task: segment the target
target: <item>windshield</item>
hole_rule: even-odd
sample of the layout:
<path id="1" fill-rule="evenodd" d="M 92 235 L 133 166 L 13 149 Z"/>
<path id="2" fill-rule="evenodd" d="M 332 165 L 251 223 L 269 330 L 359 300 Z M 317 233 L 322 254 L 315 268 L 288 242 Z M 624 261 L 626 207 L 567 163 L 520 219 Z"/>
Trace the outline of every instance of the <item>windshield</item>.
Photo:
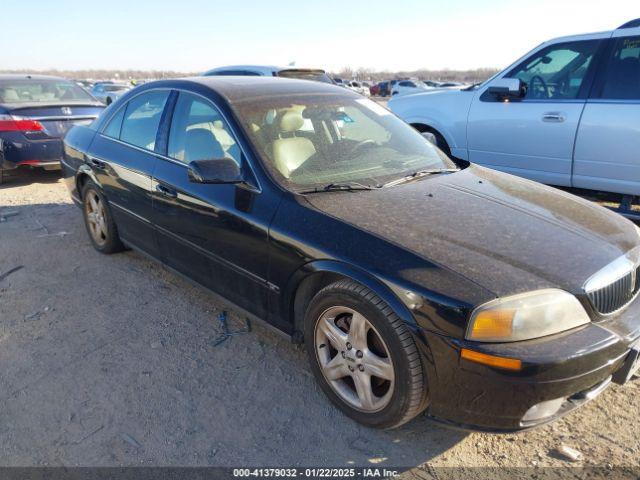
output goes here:
<path id="1" fill-rule="evenodd" d="M 300 79 L 317 81 L 325 83 L 334 83 L 328 75 L 324 71 L 320 70 L 312 70 L 290 69 L 285 70 L 280 70 L 276 75 L 280 77 Z"/>
<path id="2" fill-rule="evenodd" d="M 121 91 L 130 89 L 129 88 L 129 87 L 124 85 L 105 85 L 104 88 L 105 91 L 110 92 Z"/>
<path id="3" fill-rule="evenodd" d="M 234 106 L 252 141 L 259 151 L 268 168 L 285 187 L 294 190 L 306 190 L 313 187 L 351 182 L 367 186 L 378 186 L 421 170 L 455 169 L 454 163 L 443 153 L 416 131 L 374 101 L 339 94 L 319 95 L 306 95 L 272 96 L 236 102 Z"/>
<path id="4" fill-rule="evenodd" d="M 14 80 L 4 80 L 0 81 L 0 103 L 11 104 L 43 102 L 41 103 L 58 102 L 95 102 L 95 99 L 81 87 L 74 83 L 62 80 L 20 79 Z"/>

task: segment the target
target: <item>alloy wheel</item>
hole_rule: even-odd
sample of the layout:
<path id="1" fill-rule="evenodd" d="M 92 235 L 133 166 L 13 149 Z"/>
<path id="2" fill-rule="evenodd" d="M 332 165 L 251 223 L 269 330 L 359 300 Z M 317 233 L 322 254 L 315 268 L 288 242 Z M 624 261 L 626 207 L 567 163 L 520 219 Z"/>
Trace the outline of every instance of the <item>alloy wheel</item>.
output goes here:
<path id="1" fill-rule="evenodd" d="M 85 205 L 86 216 L 90 234 L 98 246 L 102 246 L 106 243 L 108 236 L 108 230 L 106 222 L 106 214 L 103 202 L 96 192 L 92 190 L 86 192 Z"/>
<path id="2" fill-rule="evenodd" d="M 387 345 L 374 327 L 362 314 L 348 307 L 334 306 L 324 311 L 316 323 L 314 339 L 316 355 L 323 375 L 335 393 L 351 407 L 363 412 L 372 413 L 382 410 L 388 405 L 392 397 L 395 378 L 393 363 Z"/>

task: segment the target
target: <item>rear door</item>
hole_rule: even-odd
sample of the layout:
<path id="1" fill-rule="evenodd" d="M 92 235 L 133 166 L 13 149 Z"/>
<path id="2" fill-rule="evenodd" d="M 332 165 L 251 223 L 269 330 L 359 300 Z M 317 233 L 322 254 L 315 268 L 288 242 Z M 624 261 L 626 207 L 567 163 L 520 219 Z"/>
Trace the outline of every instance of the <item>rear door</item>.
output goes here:
<path id="1" fill-rule="evenodd" d="M 156 154 L 158 131 L 170 90 L 150 90 L 137 95 L 115 112 L 102 131 L 97 135 L 91 146 L 89 160 L 111 208 L 121 237 L 128 243 L 154 256 L 159 256 L 155 233 L 151 223 L 152 215 L 152 175 L 158 160 Z"/>
<path id="2" fill-rule="evenodd" d="M 573 150 L 577 129 L 592 79 L 594 59 L 602 41 L 595 39 L 563 42 L 544 47 L 536 51 L 500 78 L 519 78 L 528 85 L 526 96 L 520 101 L 503 102 L 486 91 L 491 84 L 487 84 L 474 100 L 469 112 L 467 134 L 470 161 L 548 184 L 567 186 L 571 185 L 571 177 Z"/>
<path id="3" fill-rule="evenodd" d="M 268 273 L 268 227 L 277 207 L 278 197 L 263 194 L 260 190 L 244 185 L 193 183 L 189 181 L 187 167 L 190 161 L 226 157 L 234 158 L 246 175 L 252 178 L 251 167 L 247 159 L 242 153 L 238 136 L 239 129 L 233 129 L 219 107 L 202 96 L 182 90 L 177 95 L 171 120 L 168 124 L 167 146 L 164 158 L 160 159 L 154 172 L 153 185 L 154 222 L 158 232 L 158 241 L 164 263 L 214 291 L 255 315 L 265 318 L 267 313 Z"/>
<path id="4" fill-rule="evenodd" d="M 573 181 L 575 187 L 635 195 L 640 193 L 640 28 L 616 30 L 610 43 L 606 58 L 585 109 L 580 126 L 576 142 Z"/>

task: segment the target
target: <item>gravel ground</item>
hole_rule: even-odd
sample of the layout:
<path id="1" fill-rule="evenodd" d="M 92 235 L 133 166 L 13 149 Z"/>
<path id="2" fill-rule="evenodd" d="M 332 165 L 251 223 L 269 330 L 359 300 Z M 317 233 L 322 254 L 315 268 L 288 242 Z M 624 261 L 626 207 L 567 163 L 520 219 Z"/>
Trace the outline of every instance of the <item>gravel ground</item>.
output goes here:
<path id="1" fill-rule="evenodd" d="M 208 294 L 134 252 L 105 256 L 92 250 L 79 211 L 71 202 L 65 187 L 56 173 L 33 172 L 0 187 L 0 215 L 16 212 L 0 224 L 0 275 L 18 267 L 23 267 L 0 280 L 0 466 L 64 465 L 109 466 L 131 465 L 300 466 L 400 466 L 407 478 L 447 477 L 445 467 L 467 467 L 473 478 L 478 472 L 470 467 L 601 466 L 607 468 L 640 465 L 640 380 L 622 387 L 612 386 L 600 398 L 556 423 L 526 433 L 503 435 L 472 434 L 442 428 L 421 417 L 394 431 L 375 431 L 359 426 L 332 407 L 315 384 L 302 350 L 266 328 L 255 324 L 252 332 L 213 346 L 220 332 L 216 316 L 221 307 Z M 562 444 L 582 452 L 582 459 L 572 463 L 555 452 Z M 242 318 L 230 311 L 230 328 L 242 328 Z"/>

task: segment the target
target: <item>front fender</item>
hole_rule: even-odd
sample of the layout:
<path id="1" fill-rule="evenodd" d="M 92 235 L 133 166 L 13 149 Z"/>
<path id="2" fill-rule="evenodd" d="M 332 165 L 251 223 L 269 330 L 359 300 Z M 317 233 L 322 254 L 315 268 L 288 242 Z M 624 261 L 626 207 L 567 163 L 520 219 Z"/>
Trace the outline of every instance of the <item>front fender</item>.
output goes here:
<path id="1" fill-rule="evenodd" d="M 363 285 L 377 294 L 403 321 L 414 333 L 418 333 L 418 328 L 415 318 L 406 304 L 394 293 L 394 289 L 400 291 L 399 287 L 396 287 L 389 282 L 378 278 L 358 267 L 340 261 L 326 259 L 328 260 L 314 260 L 300 267 L 290 278 L 285 289 L 283 297 L 284 304 L 290 307 L 294 306 L 299 289 L 305 282 L 315 276 L 328 273 L 330 277 L 341 278 L 349 278 Z M 290 310 L 296 330 L 301 331 L 301 322 L 304 312 L 299 312 L 297 316 L 294 308 L 285 308 L 284 311 Z"/>

